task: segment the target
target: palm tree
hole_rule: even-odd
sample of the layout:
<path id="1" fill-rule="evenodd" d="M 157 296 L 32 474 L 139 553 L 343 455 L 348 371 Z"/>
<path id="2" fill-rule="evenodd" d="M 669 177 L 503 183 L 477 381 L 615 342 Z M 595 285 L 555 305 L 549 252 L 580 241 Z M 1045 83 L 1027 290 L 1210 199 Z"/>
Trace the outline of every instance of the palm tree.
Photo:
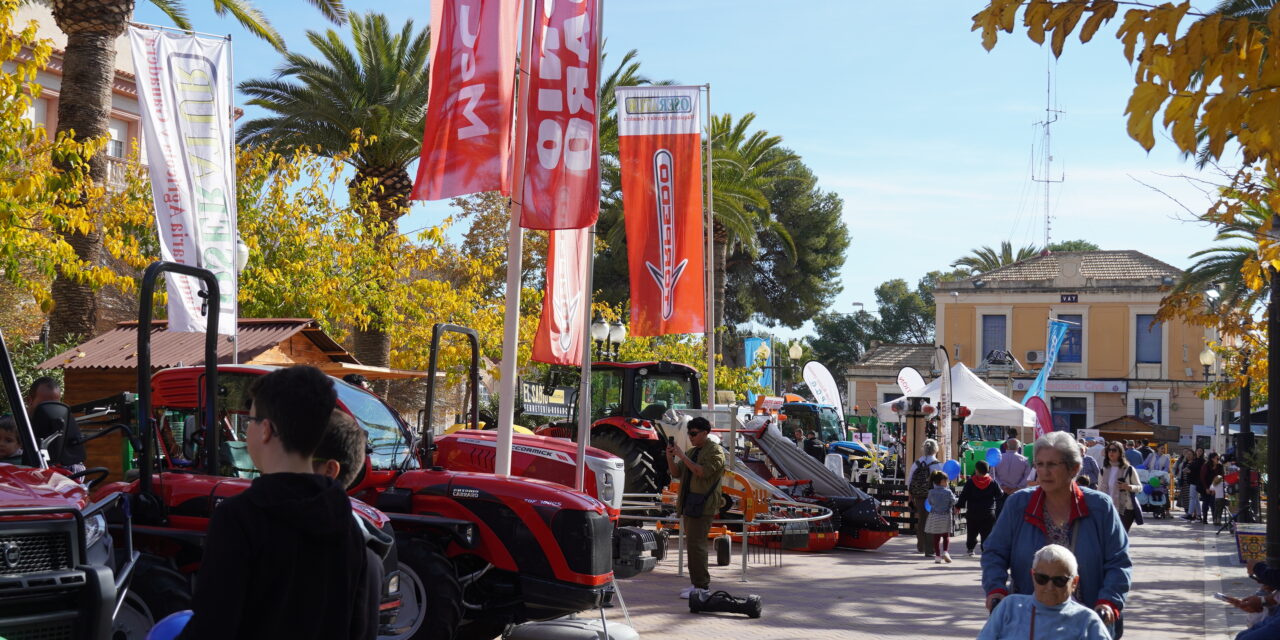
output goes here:
<path id="1" fill-rule="evenodd" d="M 56 26 L 67 36 L 57 117 L 57 135 L 68 134 L 82 141 L 107 136 L 115 66 L 115 42 L 132 18 L 136 0 L 41 0 L 51 7 Z M 50 291 L 56 307 L 49 318 L 51 339 L 58 342 L 69 336 L 85 336 L 94 334 L 97 315 L 95 294 L 89 284 L 77 281 L 75 274 L 57 274 Z M 229 13 L 251 33 L 283 51 L 285 43 L 259 10 L 248 0 L 213 0 L 214 9 L 220 17 Z M 66 238 L 79 258 L 91 264 L 101 264 L 103 244 L 101 233 L 97 229 L 84 233 L 72 233 Z M 150 0 L 180 28 L 192 29 L 181 0 Z M 307 0 L 330 20 L 339 23 L 346 19 L 342 0 Z M 104 153 L 90 159 L 90 177 L 99 185 L 107 180 L 107 159 Z"/>
<path id="2" fill-rule="evenodd" d="M 238 88 L 251 98 L 248 102 L 274 114 L 244 123 L 238 131 L 238 141 L 247 145 L 264 145 L 287 151 L 306 146 L 324 155 L 344 154 L 356 139 L 355 130 L 368 139 L 347 161 L 356 169 L 352 185 L 376 184 L 369 196 L 379 215 L 379 234 L 396 234 L 398 220 L 407 210 L 407 200 L 413 184 L 407 167 L 419 157 L 425 122 L 430 37 L 426 29 L 415 32 L 413 21 L 406 21 L 398 33 L 391 32 L 385 15 L 373 13 L 351 16 L 350 24 L 353 42 L 351 49 L 332 28 L 324 34 L 308 31 L 307 38 L 321 55 L 317 59 L 290 52 L 273 78 L 243 81 Z M 355 330 L 355 354 L 363 364 L 389 366 L 389 340 L 384 322 L 376 316 L 367 327 Z"/>
<path id="3" fill-rule="evenodd" d="M 971 254 L 958 259 L 950 265 L 954 268 L 959 268 L 967 272 L 967 275 L 975 275 L 988 272 L 1001 267 L 1026 259 L 1033 257 L 1039 253 L 1039 249 L 1033 245 L 1029 245 L 1019 248 L 1015 253 L 1010 241 L 1003 241 L 998 251 L 988 246 L 984 246 L 974 250 Z"/>
<path id="4" fill-rule="evenodd" d="M 1244 242 L 1237 244 L 1215 246 L 1192 253 L 1189 257 L 1197 260 L 1182 276 L 1171 292 L 1177 294 L 1193 294 L 1215 290 L 1219 309 L 1235 309 L 1249 315 L 1266 296 L 1268 289 L 1252 290 L 1247 286 L 1243 273 L 1244 264 L 1257 256 L 1258 241 L 1263 232 L 1263 226 L 1271 219 L 1272 213 L 1263 201 L 1261 205 L 1249 204 L 1241 208 L 1230 227 L 1221 227 L 1214 242 Z"/>

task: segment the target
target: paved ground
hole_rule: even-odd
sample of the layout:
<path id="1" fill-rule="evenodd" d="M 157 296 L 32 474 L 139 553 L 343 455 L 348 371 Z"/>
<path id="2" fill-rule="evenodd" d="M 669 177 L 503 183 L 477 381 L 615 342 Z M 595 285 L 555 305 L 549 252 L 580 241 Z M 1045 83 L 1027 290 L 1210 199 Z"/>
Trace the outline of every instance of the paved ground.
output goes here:
<path id="1" fill-rule="evenodd" d="M 736 595 L 754 593 L 763 596 L 764 616 L 757 621 L 734 615 L 690 614 L 677 593 L 688 584 L 686 577 L 676 575 L 674 552 L 651 574 L 619 584 L 634 626 L 645 640 L 851 639 L 897 637 L 954 639 L 975 637 L 985 621 L 977 558 L 964 557 L 962 539 L 952 565 L 937 565 L 914 554 L 914 539 L 898 537 L 875 552 L 840 550 L 824 554 L 783 553 L 778 566 L 768 566 L 752 557 L 747 583 L 738 582 L 740 566 L 736 544 L 731 567 L 712 567 L 713 585 Z M 1233 637 L 1244 625 L 1243 616 L 1208 596 L 1216 591 L 1245 596 L 1255 589 L 1236 560 L 1234 540 L 1228 533 L 1215 537 L 1214 529 L 1178 520 L 1148 520 L 1146 525 L 1134 527 L 1130 544 L 1135 564 L 1134 587 L 1126 614 L 1126 640 L 1217 640 Z M 616 607 L 608 611 L 609 620 L 623 621 L 623 612 Z"/>

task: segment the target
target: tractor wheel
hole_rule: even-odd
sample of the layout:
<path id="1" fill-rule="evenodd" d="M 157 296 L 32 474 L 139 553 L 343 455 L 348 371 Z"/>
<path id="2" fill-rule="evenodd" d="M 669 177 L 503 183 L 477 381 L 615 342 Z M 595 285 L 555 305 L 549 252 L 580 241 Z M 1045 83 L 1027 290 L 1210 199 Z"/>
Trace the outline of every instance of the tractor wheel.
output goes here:
<path id="1" fill-rule="evenodd" d="M 726 566 L 730 564 L 731 560 L 731 539 L 727 536 L 720 536 L 714 539 L 714 545 L 716 553 L 717 566 Z"/>
<path id="2" fill-rule="evenodd" d="M 144 605 L 153 622 L 161 620 L 173 613 L 184 610 L 192 609 L 192 587 L 189 578 L 178 572 L 167 559 L 144 554 L 139 560 L 129 587 L 130 595 L 136 596 Z"/>
<path id="3" fill-rule="evenodd" d="M 139 596 L 131 592 L 126 595 L 119 612 L 113 620 L 111 636 L 112 640 L 144 640 L 155 623 L 149 609 Z"/>
<path id="4" fill-rule="evenodd" d="M 414 638 L 423 625 L 428 612 L 426 608 L 426 588 L 421 578 L 413 568 L 401 561 L 396 565 L 400 576 L 401 605 L 394 620 L 385 627 L 379 627 L 378 640 L 406 640 Z"/>
<path id="5" fill-rule="evenodd" d="M 413 622 L 418 625 L 416 631 L 398 637 L 411 638 L 415 640 L 453 640 L 462 620 L 462 590 L 452 564 L 445 555 L 428 543 L 420 539 L 407 536 L 397 536 L 397 551 L 402 574 L 401 584 L 402 594 L 407 589 L 416 589 L 417 607 L 426 614 Z M 397 621 L 406 616 L 402 612 Z"/>
<path id="6" fill-rule="evenodd" d="M 662 488 L 658 466 L 659 461 L 650 448 L 645 446 L 645 442 L 627 437 L 625 433 L 614 428 L 604 428 L 593 431 L 591 445 L 620 457 L 624 462 L 625 479 L 624 484 L 624 493 L 647 494 L 657 494 Z"/>
<path id="7" fill-rule="evenodd" d="M 668 531 L 664 529 L 655 532 L 655 540 L 656 544 L 655 548 L 652 552 L 652 556 L 660 562 L 665 558 L 667 550 L 668 542 L 670 536 Z"/>

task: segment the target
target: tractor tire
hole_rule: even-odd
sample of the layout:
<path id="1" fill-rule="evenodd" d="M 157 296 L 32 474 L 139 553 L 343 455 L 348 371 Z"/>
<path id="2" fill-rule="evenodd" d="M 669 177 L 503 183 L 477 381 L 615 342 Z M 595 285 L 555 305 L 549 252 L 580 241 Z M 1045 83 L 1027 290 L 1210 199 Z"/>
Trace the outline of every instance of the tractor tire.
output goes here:
<path id="1" fill-rule="evenodd" d="M 122 606 L 112 622 L 111 640 L 144 640 L 156 622 L 145 603 L 136 593 L 130 592 L 126 596 Z"/>
<path id="2" fill-rule="evenodd" d="M 651 553 L 652 557 L 656 558 L 660 562 L 665 558 L 667 551 L 668 543 L 670 535 L 667 530 L 663 529 L 655 532 L 655 548 Z"/>
<path id="3" fill-rule="evenodd" d="M 611 427 L 593 430 L 591 442 L 591 446 L 610 452 L 624 461 L 624 494 L 658 494 L 665 484 L 660 479 L 666 475 L 665 463 L 661 470 L 657 467 L 661 461 L 655 456 L 653 448 L 646 446 L 645 441 L 632 439 L 620 430 Z"/>
<path id="4" fill-rule="evenodd" d="M 463 601 L 462 590 L 452 563 L 443 553 L 426 541 L 409 536 L 397 536 L 397 552 L 402 572 L 407 570 L 411 575 L 402 573 L 401 589 L 421 587 L 419 603 L 426 615 L 419 621 L 418 629 L 405 637 L 414 640 L 454 640 L 463 618 Z"/>
<path id="5" fill-rule="evenodd" d="M 728 566 L 731 561 L 731 539 L 727 536 L 720 536 L 714 539 L 714 545 L 716 553 L 716 558 L 717 566 Z"/>
<path id="6" fill-rule="evenodd" d="M 136 595 L 144 605 L 153 622 L 161 620 L 173 613 L 184 610 L 192 609 L 192 585 L 190 579 L 176 570 L 170 561 L 159 556 L 143 555 L 139 560 L 129 587 L 130 595 Z"/>

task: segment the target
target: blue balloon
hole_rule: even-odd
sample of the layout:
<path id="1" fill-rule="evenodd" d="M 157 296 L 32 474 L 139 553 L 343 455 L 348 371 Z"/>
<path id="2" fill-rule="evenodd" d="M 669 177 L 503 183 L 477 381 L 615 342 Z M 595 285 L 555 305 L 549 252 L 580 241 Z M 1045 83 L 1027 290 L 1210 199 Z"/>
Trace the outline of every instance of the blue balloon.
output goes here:
<path id="1" fill-rule="evenodd" d="M 1141 470 L 1147 470 L 1147 468 L 1145 464 L 1140 464 L 1135 466 L 1136 469 Z"/>
<path id="2" fill-rule="evenodd" d="M 1002 459 L 1002 455 L 999 449 L 994 447 L 987 449 L 985 456 L 986 461 L 990 467 L 994 467 L 998 465 Z"/>
<path id="3" fill-rule="evenodd" d="M 1144 484 L 1143 487 L 1143 492 L 1146 494 L 1151 494 L 1153 491 L 1153 487 L 1148 484 Z"/>
<path id="4" fill-rule="evenodd" d="M 955 460 L 947 460 L 943 465 L 943 470 L 951 480 L 955 480 L 959 477 L 961 470 L 960 464 Z"/>
<path id="5" fill-rule="evenodd" d="M 178 636 L 183 630 L 194 613 L 190 610 L 184 610 L 173 613 L 157 622 L 147 635 L 145 640 L 172 640 Z"/>
<path id="6" fill-rule="evenodd" d="M 927 500 L 925 503 L 925 511 L 927 512 L 931 512 L 931 505 Z"/>

